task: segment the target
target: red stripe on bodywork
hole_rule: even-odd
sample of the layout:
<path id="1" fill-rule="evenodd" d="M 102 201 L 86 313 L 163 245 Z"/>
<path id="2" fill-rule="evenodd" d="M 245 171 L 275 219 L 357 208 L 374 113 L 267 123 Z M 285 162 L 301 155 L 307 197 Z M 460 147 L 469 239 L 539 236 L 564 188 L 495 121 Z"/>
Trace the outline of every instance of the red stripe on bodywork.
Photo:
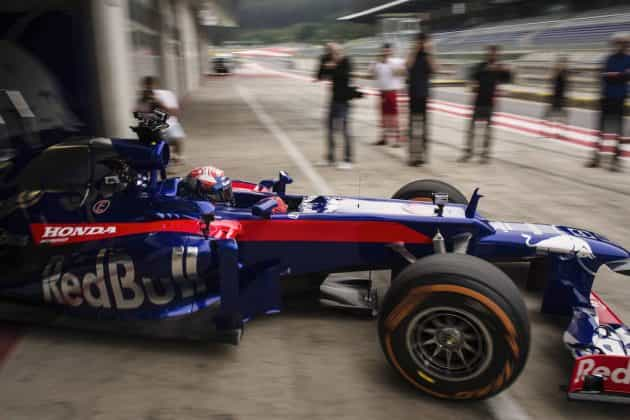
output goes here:
<path id="1" fill-rule="evenodd" d="M 407 243 L 428 244 L 432 243 L 431 238 L 399 223 L 382 221 L 306 220 L 241 220 L 242 230 L 237 239 L 241 241 L 284 241 L 307 242 L 335 242 L 382 243 L 403 242 Z"/>
<path id="2" fill-rule="evenodd" d="M 325 242 L 388 243 L 397 242 L 424 244 L 432 243 L 431 238 L 400 223 L 383 221 L 298 220 L 238 220 L 240 232 L 233 234 L 238 241 L 266 241 Z M 186 233 L 196 235 L 202 235 L 200 220 L 177 220 L 175 221 L 160 221 L 136 223 L 95 223 L 73 224 L 30 224 L 31 231 L 36 244 L 47 244 L 55 246 L 94 241 L 132 235 L 165 232 Z M 214 237 L 212 228 L 210 234 Z M 219 222 L 212 222 L 213 226 Z"/>
<path id="3" fill-rule="evenodd" d="M 30 225 L 31 233 L 36 244 L 62 245 L 107 239 L 111 238 L 141 234 L 164 232 L 189 233 L 195 235 L 201 235 L 201 223 L 197 220 L 169 220 L 167 221 L 157 221 L 133 223 L 91 223 L 69 224 L 50 223 L 48 224 L 38 223 Z"/>
<path id="4" fill-rule="evenodd" d="M 601 298 L 597 293 L 591 291 L 590 301 L 592 306 L 595 308 L 600 324 L 624 324 L 621 320 L 612 310 Z"/>
<path id="5" fill-rule="evenodd" d="M 232 187 L 235 188 L 241 189 L 252 190 L 257 186 L 257 184 L 244 181 L 234 180 L 232 182 Z"/>

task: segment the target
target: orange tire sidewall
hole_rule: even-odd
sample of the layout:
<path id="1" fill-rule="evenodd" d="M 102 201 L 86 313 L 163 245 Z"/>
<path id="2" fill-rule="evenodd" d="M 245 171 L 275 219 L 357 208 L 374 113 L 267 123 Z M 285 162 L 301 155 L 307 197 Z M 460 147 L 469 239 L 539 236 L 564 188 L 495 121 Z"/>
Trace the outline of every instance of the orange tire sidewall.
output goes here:
<path id="1" fill-rule="evenodd" d="M 493 382 L 481 388 L 454 394 L 447 394 L 436 391 L 421 383 L 401 366 L 392 344 L 392 336 L 405 320 L 415 313 L 416 309 L 429 297 L 436 294 L 450 294 L 459 295 L 465 298 L 472 299 L 480 304 L 499 320 L 505 332 L 504 338 L 514 359 L 517 360 L 523 356 L 519 347 L 517 330 L 511 319 L 497 303 L 483 294 L 469 288 L 453 284 L 436 284 L 413 287 L 406 295 L 391 311 L 383 323 L 384 332 L 383 339 L 383 346 L 388 358 L 399 373 L 410 383 L 415 387 L 426 393 L 439 398 L 458 399 L 475 399 L 482 398 L 499 389 L 512 378 L 514 370 L 511 363 L 507 361 L 500 373 Z"/>

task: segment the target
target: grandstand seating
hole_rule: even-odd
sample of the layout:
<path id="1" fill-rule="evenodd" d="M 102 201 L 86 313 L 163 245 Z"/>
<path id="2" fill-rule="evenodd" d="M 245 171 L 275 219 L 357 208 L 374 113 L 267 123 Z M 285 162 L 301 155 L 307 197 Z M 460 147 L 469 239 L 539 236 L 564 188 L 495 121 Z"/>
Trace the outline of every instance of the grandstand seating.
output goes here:
<path id="1" fill-rule="evenodd" d="M 505 48 L 520 49 L 541 49 L 561 46 L 574 49 L 603 46 L 612 35 L 617 32 L 630 32 L 630 13 L 626 8 L 622 11 L 617 9 L 613 11 L 601 10 L 597 15 L 570 17 L 566 17 L 562 19 L 534 19 L 530 21 L 521 20 L 508 22 L 495 26 L 482 26 L 472 29 L 434 34 L 434 38 L 441 52 L 456 51 L 468 51 L 481 49 L 485 45 L 492 43 L 501 45 Z"/>
<path id="2" fill-rule="evenodd" d="M 511 65 L 516 75 L 514 83 L 520 86 L 545 89 L 549 86 L 552 67 L 559 53 L 566 55 L 571 69 L 570 86 L 572 91 L 597 92 L 600 88 L 599 71 L 602 59 L 609 50 L 608 41 L 613 34 L 619 32 L 630 32 L 630 6 L 615 8 L 571 16 L 559 15 L 509 21 L 499 25 L 486 25 L 464 30 L 431 34 L 439 60 L 438 78 L 450 80 L 461 80 L 467 77 L 469 66 L 481 59 L 485 47 L 490 44 L 496 44 L 503 47 L 503 59 Z M 346 44 L 346 50 L 353 58 L 357 74 L 366 73 L 369 65 L 376 59 L 383 41 L 381 37 L 372 37 L 352 41 Z M 397 53 L 402 56 L 409 50 L 408 39 L 400 43 Z M 317 54 L 322 53 L 319 47 Z M 310 54 L 315 55 L 315 49 Z"/>
<path id="3" fill-rule="evenodd" d="M 627 22 L 610 23 L 606 24 L 578 26 L 567 26 L 549 29 L 538 32 L 532 39 L 533 45 L 541 44 L 568 45 L 587 44 L 587 45 L 605 42 L 615 33 L 619 32 L 630 31 L 630 17 Z"/>

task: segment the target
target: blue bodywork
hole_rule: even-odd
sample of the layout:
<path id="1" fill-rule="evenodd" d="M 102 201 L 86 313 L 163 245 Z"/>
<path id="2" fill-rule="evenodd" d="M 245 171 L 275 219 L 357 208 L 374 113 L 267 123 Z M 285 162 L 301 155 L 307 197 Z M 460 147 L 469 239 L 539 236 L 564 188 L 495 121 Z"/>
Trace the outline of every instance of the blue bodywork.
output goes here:
<path id="1" fill-rule="evenodd" d="M 476 192 L 469 206 L 447 204 L 441 216 L 432 203 L 387 199 L 289 195 L 285 190 L 290 178 L 282 173 L 280 179 L 261 181 L 263 193 L 253 188 L 256 184 L 234 181 L 234 203 L 211 203 L 181 194 L 180 179 L 165 177 L 168 153 L 164 143 L 145 145 L 133 140 L 88 139 L 71 141 L 52 146 L 16 173 L 5 175 L 0 210 L 0 230 L 2 273 L 0 293 L 4 300 L 51 308 L 58 313 L 72 317 L 105 320 L 154 320 L 187 317 L 203 310 L 209 312 L 207 329 L 230 330 L 241 328 L 243 321 L 260 314 L 279 312 L 281 305 L 280 278 L 349 271 L 399 268 L 409 262 L 399 251 L 401 245 L 416 259 L 434 252 L 433 239 L 438 232 L 445 238 L 446 252 L 464 252 L 493 262 L 546 260 L 550 261 L 542 307 L 544 312 L 569 315 L 579 313 L 579 319 L 571 323 L 574 346 L 591 347 L 593 318 L 583 321 L 584 313 L 593 313 L 590 298 L 594 274 L 601 265 L 630 259 L 628 251 L 595 233 L 570 227 L 489 221 L 475 210 L 480 197 Z M 281 196 L 288 205 L 287 213 L 271 214 L 268 197 Z M 239 228 L 234 237 L 223 237 L 211 229 L 227 222 Z M 70 156 L 72 160 L 64 163 L 58 156 Z"/>

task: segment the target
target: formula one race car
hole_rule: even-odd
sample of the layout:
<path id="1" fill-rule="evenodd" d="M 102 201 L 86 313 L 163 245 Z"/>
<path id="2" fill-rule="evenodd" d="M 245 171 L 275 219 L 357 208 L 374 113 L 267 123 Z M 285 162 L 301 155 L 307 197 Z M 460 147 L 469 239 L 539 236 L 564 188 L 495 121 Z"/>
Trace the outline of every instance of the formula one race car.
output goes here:
<path id="1" fill-rule="evenodd" d="M 282 171 L 278 179 L 254 183 L 231 180 L 215 167 L 195 168 L 187 178 L 167 177 L 168 149 L 158 133 L 164 127 L 165 115 L 138 115 L 140 141 L 98 138 L 71 140 L 50 147 L 23 165 L 3 162 L 0 214 L 1 318 L 129 332 L 208 338 L 238 342 L 247 319 L 281 310 L 281 284 L 305 278 L 321 287 L 321 303 L 378 315 L 378 331 L 383 351 L 393 369 L 417 389 L 436 397 L 450 399 L 483 399 L 506 389 L 520 374 L 528 357 L 530 330 L 526 307 L 515 283 L 491 262 L 528 261 L 532 283 L 546 280 L 542 311 L 571 317 L 563 340 L 577 359 L 568 390 L 573 398 L 621 400 L 630 396 L 630 333 L 613 313 L 591 289 L 595 273 L 603 263 L 621 273 L 630 274 L 630 253 L 598 234 L 570 227 L 489 221 L 476 211 L 481 197 L 476 190 L 469 201 L 458 190 L 440 181 L 415 181 L 403 187 L 390 199 L 288 194 L 286 188 L 292 179 Z M 370 280 L 323 281 L 329 273 L 391 269 L 391 284 L 381 300 Z"/>

